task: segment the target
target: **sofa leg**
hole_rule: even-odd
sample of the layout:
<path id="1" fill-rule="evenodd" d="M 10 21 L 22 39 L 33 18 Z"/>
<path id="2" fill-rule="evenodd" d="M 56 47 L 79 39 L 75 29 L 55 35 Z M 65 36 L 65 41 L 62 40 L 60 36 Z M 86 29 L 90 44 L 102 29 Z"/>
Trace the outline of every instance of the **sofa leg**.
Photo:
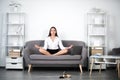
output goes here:
<path id="1" fill-rule="evenodd" d="M 28 72 L 30 72 L 32 65 L 30 64 L 28 64 Z"/>
<path id="2" fill-rule="evenodd" d="M 83 73 L 82 69 L 82 65 L 80 64 L 79 63 L 80 72 Z"/>

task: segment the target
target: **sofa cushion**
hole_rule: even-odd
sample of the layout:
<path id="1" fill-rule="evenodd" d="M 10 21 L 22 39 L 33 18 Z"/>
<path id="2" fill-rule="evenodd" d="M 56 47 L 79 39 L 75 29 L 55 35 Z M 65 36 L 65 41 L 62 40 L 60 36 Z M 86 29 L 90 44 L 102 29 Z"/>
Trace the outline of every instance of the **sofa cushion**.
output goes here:
<path id="1" fill-rule="evenodd" d="M 49 56 L 36 54 L 32 54 L 31 56 L 30 54 L 30 59 L 41 60 L 78 60 L 79 59 L 80 61 L 81 57 L 80 55 L 67 55 L 53 56 Z"/>
<path id="2" fill-rule="evenodd" d="M 82 50 L 82 46 L 74 46 L 70 49 L 71 51 L 71 55 L 81 55 Z"/>

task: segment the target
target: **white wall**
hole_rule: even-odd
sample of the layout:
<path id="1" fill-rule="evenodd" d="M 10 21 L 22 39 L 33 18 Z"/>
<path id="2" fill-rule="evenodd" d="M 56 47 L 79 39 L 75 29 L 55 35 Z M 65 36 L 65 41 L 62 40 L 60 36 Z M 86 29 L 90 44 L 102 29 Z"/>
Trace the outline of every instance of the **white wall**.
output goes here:
<path id="1" fill-rule="evenodd" d="M 108 33 L 108 41 L 110 48 L 113 48 L 110 46 L 120 46 L 119 40 L 120 38 L 120 36 L 118 36 L 118 31 L 120 24 L 119 22 L 120 18 L 119 19 L 120 13 L 120 9 L 119 11 L 120 4 L 120 0 L 34 0 L 26 0 L 22 2 L 23 6 L 22 10 L 27 13 L 27 20 L 26 18 L 27 23 L 26 32 L 26 40 L 40 39 L 44 39 L 48 34 L 49 29 L 52 25 L 53 26 L 57 27 L 58 31 L 58 33 L 61 39 L 81 40 L 86 41 L 86 12 L 90 9 L 94 7 L 100 8 L 106 11 L 108 15 L 109 20 L 108 23 L 109 23 L 108 28 L 109 28 Z M 32 5 L 34 6 L 31 6 Z"/>
<path id="2" fill-rule="evenodd" d="M 5 54 L 2 52 L 3 48 L 2 41 L 3 43 L 2 38 L 3 40 L 2 36 L 3 37 L 2 33 L 3 23 L 3 10 L 2 12 L 3 8 L 2 10 L 3 6 L 3 2 L 4 1 L 0 0 L 0 66 L 3 66 L 5 63 Z"/>
<path id="3" fill-rule="evenodd" d="M 94 7 L 100 8 L 106 11 L 107 12 L 109 21 L 107 22 L 109 23 L 108 28 L 108 45 L 111 50 L 113 47 L 117 47 L 120 46 L 120 41 L 119 43 L 120 36 L 118 35 L 119 31 L 118 32 L 120 24 L 119 22 L 120 18 L 120 9 L 119 11 L 120 4 L 120 0 L 34 0 L 26 0 L 22 2 L 23 6 L 22 10 L 27 14 L 27 20 L 26 36 L 26 40 L 43 39 L 48 35 L 49 28 L 52 26 L 53 26 L 57 27 L 58 31 L 58 33 L 61 39 L 65 39 L 78 40 L 86 41 L 86 12 L 90 9 Z M 34 6 L 31 6 L 32 5 Z"/>
<path id="4" fill-rule="evenodd" d="M 0 53 L 1 53 L 2 45 L 1 41 L 2 41 L 1 37 L 2 35 L 1 30 L 2 32 L 2 27 L 1 26 L 2 26 L 0 22 Z M 1 17 L 1 12 L 0 13 L 0 21 L 1 23 L 2 15 Z M 0 62 L 1 60 L 1 55 L 0 56 Z M 1 2 L 0 4 L 1 6 Z M 1 7 L 0 10 L 1 11 Z"/>
<path id="5" fill-rule="evenodd" d="M 59 36 L 62 38 L 60 39 L 70 39 L 81 40 L 85 40 L 85 33 L 84 27 L 85 27 L 84 23 L 84 19 L 85 11 L 87 10 L 80 1 L 76 0 L 35 0 L 37 1 L 31 0 L 32 1 L 26 0 L 24 4 L 23 5 L 24 9 L 22 10 L 26 12 L 27 16 L 28 25 L 26 25 L 30 28 L 27 28 L 27 40 L 36 39 L 44 39 L 48 34 L 49 29 L 51 26 L 55 26 L 57 28 Z M 30 6 L 33 5 L 35 6 Z"/>
<path id="6" fill-rule="evenodd" d="M 81 40 L 86 41 L 86 34 L 85 36 L 86 30 L 86 20 L 85 22 L 86 13 L 88 10 L 95 7 L 100 8 L 106 11 L 109 16 L 109 18 L 111 22 L 109 26 L 111 28 L 118 27 L 120 24 L 115 25 L 119 19 L 120 18 L 118 18 L 120 14 L 119 8 L 120 0 L 15 0 L 16 1 L 20 2 L 22 5 L 22 11 L 26 13 L 26 40 L 43 39 L 48 35 L 49 28 L 52 26 L 53 26 L 57 27 L 59 36 L 63 39 Z M 3 0 L 3 9 L 8 11 L 8 5 L 10 2 L 11 1 L 15 1 L 13 0 Z M 118 30 L 117 28 L 114 29 Z"/>
<path id="7" fill-rule="evenodd" d="M 49 29 L 51 26 L 55 26 L 57 28 L 59 37 L 62 39 L 67 40 L 79 40 L 87 42 L 86 41 L 86 13 L 92 8 L 97 7 L 95 8 L 100 8 L 107 12 L 109 21 L 107 22 L 109 23 L 108 28 L 108 48 L 109 50 L 113 48 L 114 47 L 119 47 L 120 45 L 120 38 L 119 33 L 120 27 L 120 9 L 119 11 L 120 5 L 120 0 L 16 0 L 14 1 L 18 1 L 22 4 L 22 8 L 21 10 L 26 13 L 26 41 L 30 40 L 45 39 L 48 34 Z M 9 11 L 8 5 L 10 2 L 15 0 L 0 0 L 0 7 L 2 15 L 5 15 L 5 12 Z M 0 22 L 3 26 L 1 27 L 5 27 L 4 20 L 5 22 L 4 18 L 2 23 Z M 3 31 L 3 36 L 4 34 L 4 29 Z M 3 42 L 4 44 L 4 39 Z"/>

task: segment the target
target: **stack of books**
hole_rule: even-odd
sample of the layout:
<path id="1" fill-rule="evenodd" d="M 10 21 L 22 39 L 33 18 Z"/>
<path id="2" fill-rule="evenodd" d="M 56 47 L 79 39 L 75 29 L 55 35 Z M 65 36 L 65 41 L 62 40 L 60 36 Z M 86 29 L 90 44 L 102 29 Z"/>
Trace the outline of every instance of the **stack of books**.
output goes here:
<path id="1" fill-rule="evenodd" d="M 91 55 L 95 55 L 98 54 L 103 55 L 103 48 L 101 47 L 93 47 L 91 50 Z"/>
<path id="2" fill-rule="evenodd" d="M 20 57 L 20 49 L 12 49 L 10 50 L 9 51 L 9 55 L 7 56 L 14 57 Z"/>

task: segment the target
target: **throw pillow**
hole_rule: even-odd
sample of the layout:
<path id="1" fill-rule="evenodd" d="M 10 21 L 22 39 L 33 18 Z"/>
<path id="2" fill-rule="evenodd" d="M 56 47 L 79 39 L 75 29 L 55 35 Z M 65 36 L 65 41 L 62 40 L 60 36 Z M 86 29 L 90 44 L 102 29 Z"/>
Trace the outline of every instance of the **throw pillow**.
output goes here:
<path id="1" fill-rule="evenodd" d="M 82 50 L 82 46 L 73 46 L 71 49 L 71 55 L 81 55 Z"/>
<path id="2" fill-rule="evenodd" d="M 113 50 L 112 50 L 114 54 L 119 55 L 120 55 L 120 48 L 113 48 Z"/>

